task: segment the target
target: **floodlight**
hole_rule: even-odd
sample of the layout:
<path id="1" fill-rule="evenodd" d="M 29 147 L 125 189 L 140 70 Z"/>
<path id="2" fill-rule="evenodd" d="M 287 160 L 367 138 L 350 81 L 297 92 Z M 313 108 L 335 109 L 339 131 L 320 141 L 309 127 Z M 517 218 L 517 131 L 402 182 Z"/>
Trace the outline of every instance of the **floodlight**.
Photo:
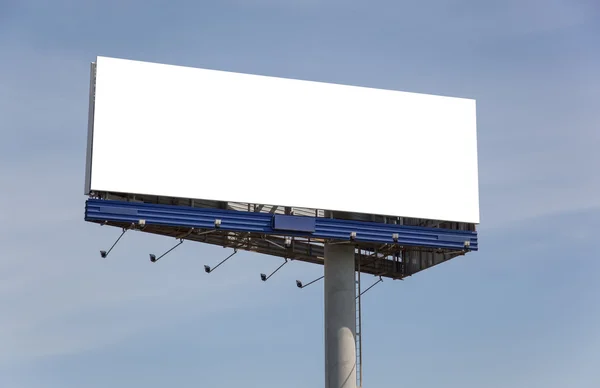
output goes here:
<path id="1" fill-rule="evenodd" d="M 302 282 L 300 280 L 296 280 L 296 284 L 298 288 L 303 288 Z"/>
<path id="2" fill-rule="evenodd" d="M 152 262 L 156 262 L 157 260 L 156 256 L 153 254 L 149 254 L 150 260 Z"/>
<path id="3" fill-rule="evenodd" d="M 107 256 L 107 252 L 103 250 L 102 251 L 101 249 L 100 254 L 102 258 L 106 258 Z"/>
<path id="4" fill-rule="evenodd" d="M 210 273 L 211 271 L 211 267 L 207 265 L 204 265 L 204 269 L 206 273 Z"/>
<path id="5" fill-rule="evenodd" d="M 268 278 L 266 274 L 262 273 L 260 275 L 262 281 L 266 281 Z"/>

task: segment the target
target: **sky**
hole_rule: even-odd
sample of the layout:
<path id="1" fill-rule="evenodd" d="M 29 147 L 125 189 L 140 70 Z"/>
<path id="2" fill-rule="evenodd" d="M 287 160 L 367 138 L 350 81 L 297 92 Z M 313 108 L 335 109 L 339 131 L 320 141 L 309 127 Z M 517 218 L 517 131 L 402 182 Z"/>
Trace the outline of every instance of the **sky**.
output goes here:
<path id="1" fill-rule="evenodd" d="M 293 262 L 264 284 L 258 276 L 277 267 L 281 259 L 241 252 L 211 275 L 204 274 L 203 264 L 214 265 L 231 253 L 223 248 L 186 243 L 158 264 L 149 263 L 148 252 L 160 253 L 172 246 L 172 239 L 129 232 L 107 259 L 101 259 L 97 250 L 109 248 L 121 230 L 84 223 L 84 174 L 90 62 L 98 55 L 318 81 L 472 98 L 477 99 L 481 217 L 479 250 L 400 281 L 385 280 L 363 296 L 363 370 L 365 387 L 588 388 L 600 386 L 600 259 L 596 244 L 600 230 L 600 44 L 600 4 L 595 0 L 507 0 L 499 2 L 469 0 L 373 1 L 272 0 L 168 1 L 149 0 L 53 1 L 0 1 L 0 317 L 0 386 L 9 388 L 68 387 L 241 387 L 314 387 L 323 386 L 323 283 L 298 290 L 294 279 L 309 281 L 322 275 L 322 267 Z"/>

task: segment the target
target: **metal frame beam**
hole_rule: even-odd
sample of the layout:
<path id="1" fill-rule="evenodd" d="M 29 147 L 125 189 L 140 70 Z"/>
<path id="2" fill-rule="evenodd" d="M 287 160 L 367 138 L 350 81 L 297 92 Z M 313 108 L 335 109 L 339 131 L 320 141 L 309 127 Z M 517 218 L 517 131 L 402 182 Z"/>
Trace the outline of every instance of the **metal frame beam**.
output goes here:
<path id="1" fill-rule="evenodd" d="M 329 242 L 335 241 L 350 242 L 357 245 L 379 243 L 401 246 L 413 246 L 443 249 L 477 251 L 477 232 L 446 229 L 409 226 L 371 222 L 299 216 L 284 216 L 290 218 L 296 218 L 303 223 L 308 219 L 314 220 L 314 231 L 310 232 L 274 229 L 273 225 L 276 215 L 262 213 L 151 204 L 108 200 L 87 199 L 85 211 L 85 220 L 93 222 L 122 222 L 135 223 L 144 222 L 146 226 L 152 225 L 202 229 L 216 229 L 235 232 L 244 232 L 319 239 Z"/>

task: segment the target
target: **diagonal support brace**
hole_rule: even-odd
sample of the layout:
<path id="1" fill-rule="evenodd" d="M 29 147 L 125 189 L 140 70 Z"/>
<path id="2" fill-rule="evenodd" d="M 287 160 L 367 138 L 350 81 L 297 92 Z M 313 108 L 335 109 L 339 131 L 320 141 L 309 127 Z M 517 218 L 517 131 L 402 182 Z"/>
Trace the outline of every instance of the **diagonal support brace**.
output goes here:
<path id="1" fill-rule="evenodd" d="M 156 262 L 181 245 L 185 240 L 182 237 L 179 242 L 180 243 L 178 243 L 167 251 L 158 257 L 157 257 L 153 254 L 149 254 L 151 263 L 152 262 Z"/>
<path id="2" fill-rule="evenodd" d="M 234 249 L 234 252 L 230 255 L 220 262 L 213 268 L 207 265 L 204 265 L 204 268 L 206 273 L 210 273 L 217 269 L 217 268 L 229 259 L 235 255 L 238 251 L 237 249 Z"/>
<path id="3" fill-rule="evenodd" d="M 106 258 L 117 244 L 123 236 L 128 230 L 127 228 L 123 228 L 121 234 L 113 244 L 108 251 L 102 250 L 101 249 L 100 254 L 102 258 Z"/>
<path id="4" fill-rule="evenodd" d="M 362 292 L 355 298 L 357 299 L 359 298 L 372 288 L 376 285 L 381 282 L 383 282 L 383 280 L 381 276 L 379 276 L 379 280 L 377 281 Z"/>
<path id="5" fill-rule="evenodd" d="M 288 258 L 283 259 L 286 260 L 281 265 L 270 274 L 267 276 L 266 274 L 262 273 L 260 275 L 262 281 L 266 281 L 278 271 L 286 264 L 288 263 Z"/>
<path id="6" fill-rule="evenodd" d="M 296 284 L 298 288 L 302 288 L 301 289 L 309 286 L 324 278 L 324 276 L 322 276 L 306 284 L 303 284 L 300 280 L 296 280 Z"/>

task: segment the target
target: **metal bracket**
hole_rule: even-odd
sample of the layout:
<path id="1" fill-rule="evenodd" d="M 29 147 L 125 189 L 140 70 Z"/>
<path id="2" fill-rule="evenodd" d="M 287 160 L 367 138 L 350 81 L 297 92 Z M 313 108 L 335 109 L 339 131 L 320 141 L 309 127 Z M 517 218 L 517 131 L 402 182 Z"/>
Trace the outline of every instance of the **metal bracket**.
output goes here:
<path id="1" fill-rule="evenodd" d="M 237 249 L 234 249 L 234 252 L 230 255 L 220 262 L 213 268 L 207 265 L 204 265 L 204 268 L 206 273 L 210 273 L 217 269 L 219 266 L 235 255 L 238 251 Z"/>
<path id="2" fill-rule="evenodd" d="M 149 254 L 150 260 L 152 263 L 156 262 L 160 259 L 165 256 L 179 246 L 185 241 L 183 238 L 181 238 L 179 243 L 174 246 L 158 257 L 156 257 L 153 253 Z"/>
<path id="3" fill-rule="evenodd" d="M 300 280 L 296 280 L 296 284 L 298 288 L 302 288 L 301 289 L 306 287 L 324 278 L 324 275 L 308 283 L 303 285 L 303 284 Z"/>
<path id="4" fill-rule="evenodd" d="M 470 241 L 468 240 L 467 239 L 464 243 L 464 250 L 468 252 L 469 251 L 471 250 L 470 245 Z"/>
<path id="5" fill-rule="evenodd" d="M 365 290 L 359 294 L 356 298 L 357 299 L 359 298 L 376 285 L 381 282 L 383 282 L 382 276 L 379 276 L 379 280 L 370 286 Z"/>
<path id="6" fill-rule="evenodd" d="M 278 271 L 286 264 L 288 263 L 288 258 L 283 259 L 285 260 L 283 264 L 282 264 L 270 274 L 267 276 L 266 274 L 262 273 L 260 275 L 262 281 L 266 281 Z"/>
<path id="7" fill-rule="evenodd" d="M 150 260 L 153 263 L 165 256 L 179 246 L 185 241 L 184 239 L 188 237 L 195 232 L 195 228 L 189 228 L 191 229 L 187 232 L 177 237 L 180 241 L 180 242 L 164 253 L 158 257 L 157 257 L 153 253 L 149 254 Z M 213 232 L 213 230 L 209 230 L 211 231 L 207 231 L 200 233 L 197 234 L 199 235 L 208 234 Z"/>
<path id="8" fill-rule="evenodd" d="M 127 228 L 123 228 L 122 231 L 121 235 L 120 235 L 109 249 L 108 251 L 102 250 L 100 250 L 100 254 L 102 258 L 106 258 L 117 244 L 123 236 L 129 229 Z M 132 223 L 132 227 L 134 226 Z"/>

